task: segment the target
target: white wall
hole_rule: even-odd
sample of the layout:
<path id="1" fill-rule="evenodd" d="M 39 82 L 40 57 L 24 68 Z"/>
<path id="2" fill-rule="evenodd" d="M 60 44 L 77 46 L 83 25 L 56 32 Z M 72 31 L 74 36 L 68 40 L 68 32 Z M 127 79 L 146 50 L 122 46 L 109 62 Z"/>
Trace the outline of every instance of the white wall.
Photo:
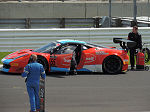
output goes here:
<path id="1" fill-rule="evenodd" d="M 74 28 L 70 29 L 65 28 L 67 29 L 0 29 L 0 52 L 5 51 L 13 51 L 25 48 L 32 48 L 34 49 L 46 44 L 50 42 L 51 41 L 53 41 L 61 39 L 71 39 L 82 40 L 88 42 L 96 43 L 107 46 L 115 46 L 119 47 L 119 45 L 118 44 L 114 44 L 112 40 L 115 37 L 127 38 L 128 33 L 130 32 L 132 28 Z M 140 27 L 139 30 L 142 36 L 143 42 L 149 42 L 150 44 L 150 28 Z"/>

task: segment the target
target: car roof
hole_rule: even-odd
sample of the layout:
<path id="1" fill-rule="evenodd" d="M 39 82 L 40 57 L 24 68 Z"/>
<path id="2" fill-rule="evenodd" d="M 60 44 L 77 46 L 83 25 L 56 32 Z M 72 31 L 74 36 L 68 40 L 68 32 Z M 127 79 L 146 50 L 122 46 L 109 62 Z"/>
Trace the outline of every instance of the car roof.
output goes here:
<path id="1" fill-rule="evenodd" d="M 62 44 L 71 43 L 82 44 L 86 44 L 86 42 L 77 40 L 71 40 L 65 39 L 67 40 L 56 40 Z"/>

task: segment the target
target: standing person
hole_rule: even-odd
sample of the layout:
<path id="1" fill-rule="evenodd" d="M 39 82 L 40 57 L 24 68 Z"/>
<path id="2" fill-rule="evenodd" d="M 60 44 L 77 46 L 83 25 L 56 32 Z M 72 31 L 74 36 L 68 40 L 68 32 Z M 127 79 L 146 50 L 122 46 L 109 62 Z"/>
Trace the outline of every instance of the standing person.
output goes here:
<path id="1" fill-rule="evenodd" d="M 81 51 L 82 46 L 81 45 L 77 45 L 76 49 L 73 51 L 71 62 L 70 69 L 70 73 L 68 74 L 73 75 L 77 75 L 77 70 L 76 72 L 77 68 L 77 64 L 78 65 L 80 61 L 81 55 L 82 49 Z"/>
<path id="2" fill-rule="evenodd" d="M 128 36 L 128 40 L 130 40 L 136 42 L 136 46 L 134 48 L 130 48 L 130 60 L 131 66 L 131 70 L 134 70 L 135 60 L 134 56 L 135 56 L 136 49 L 138 49 L 138 47 L 141 51 L 142 47 L 142 40 L 141 36 L 138 32 L 138 27 L 136 26 L 134 26 L 132 30 L 133 31 L 129 33 Z"/>
<path id="3" fill-rule="evenodd" d="M 37 55 L 32 54 L 30 58 L 30 62 L 29 64 L 25 66 L 24 71 L 22 74 L 22 77 L 26 78 L 26 82 L 25 80 L 26 84 L 27 90 L 29 96 L 30 102 L 30 108 L 31 108 L 30 112 L 36 112 L 40 111 L 40 102 L 39 95 L 39 91 L 40 75 L 44 81 L 45 77 L 46 77 L 46 75 L 43 67 L 44 66 L 36 62 L 37 58 Z"/>

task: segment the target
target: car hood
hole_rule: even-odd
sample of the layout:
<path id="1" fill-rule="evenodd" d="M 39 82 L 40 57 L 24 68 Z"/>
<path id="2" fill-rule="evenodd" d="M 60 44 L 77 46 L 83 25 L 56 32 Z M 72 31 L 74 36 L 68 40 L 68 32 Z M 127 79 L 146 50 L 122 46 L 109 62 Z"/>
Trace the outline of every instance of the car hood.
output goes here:
<path id="1" fill-rule="evenodd" d="M 23 49 L 18 51 L 17 51 L 6 56 L 5 59 L 12 59 L 23 55 L 30 54 L 32 51 L 32 49 Z"/>

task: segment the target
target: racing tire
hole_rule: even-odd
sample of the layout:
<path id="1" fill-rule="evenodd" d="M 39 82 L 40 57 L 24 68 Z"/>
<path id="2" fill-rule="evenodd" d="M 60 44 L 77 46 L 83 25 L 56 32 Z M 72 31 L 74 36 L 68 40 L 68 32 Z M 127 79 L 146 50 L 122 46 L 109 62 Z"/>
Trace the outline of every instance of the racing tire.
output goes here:
<path id="1" fill-rule="evenodd" d="M 49 68 L 48 70 L 48 64 L 47 60 L 43 57 L 41 56 L 37 56 L 37 62 L 43 65 L 43 67 L 46 73 L 48 73 Z"/>
<path id="2" fill-rule="evenodd" d="M 142 53 L 145 53 L 145 63 L 147 63 L 150 59 L 150 50 L 147 48 L 143 48 L 142 51 Z"/>
<path id="3" fill-rule="evenodd" d="M 121 59 L 120 58 L 120 57 L 113 55 L 106 57 L 103 62 L 103 71 L 104 73 L 113 74 L 117 74 L 121 72 L 122 70 L 122 66 L 123 64 Z"/>

